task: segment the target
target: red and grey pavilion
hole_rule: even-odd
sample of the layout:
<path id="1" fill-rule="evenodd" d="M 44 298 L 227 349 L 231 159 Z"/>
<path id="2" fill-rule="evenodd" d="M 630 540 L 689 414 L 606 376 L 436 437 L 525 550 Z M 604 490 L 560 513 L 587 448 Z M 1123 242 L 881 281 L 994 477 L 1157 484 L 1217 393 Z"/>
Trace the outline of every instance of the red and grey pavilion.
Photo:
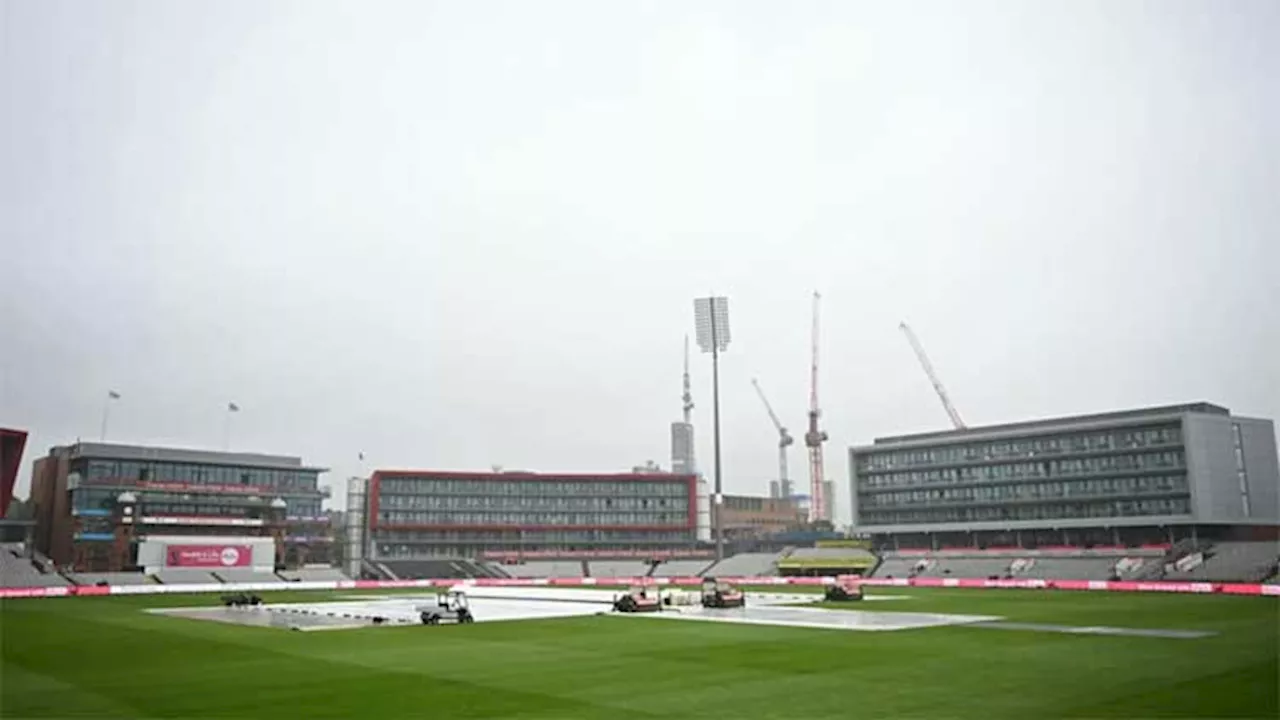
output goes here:
<path id="1" fill-rule="evenodd" d="M 369 478 L 364 510 L 368 537 L 368 560 L 405 560 L 417 558 L 460 558 L 517 561 L 526 557 L 670 557 L 700 552 L 696 546 L 697 478 L 693 475 L 654 473 L 586 474 L 514 472 L 460 472 L 379 470 Z"/>
<path id="2" fill-rule="evenodd" d="M 275 546 L 275 566 L 286 567 L 330 563 L 333 543 L 329 519 L 322 508 L 331 491 L 317 484 L 324 468 L 305 465 L 299 457 L 103 443 L 84 442 L 52 448 L 47 456 L 35 459 L 32 468 L 32 498 L 35 522 L 34 546 L 61 567 L 83 572 L 131 570 L 142 565 L 137 549 L 147 539 L 162 538 L 178 544 L 184 536 L 192 538 L 190 547 L 216 547 L 215 539 L 232 548 L 255 544 L 255 538 L 271 538 Z"/>

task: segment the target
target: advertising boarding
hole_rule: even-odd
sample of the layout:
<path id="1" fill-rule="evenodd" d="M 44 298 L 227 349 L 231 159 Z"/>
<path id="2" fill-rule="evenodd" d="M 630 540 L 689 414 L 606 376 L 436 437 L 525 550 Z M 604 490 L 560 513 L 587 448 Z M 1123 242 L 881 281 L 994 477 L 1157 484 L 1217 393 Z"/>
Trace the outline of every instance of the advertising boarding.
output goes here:
<path id="1" fill-rule="evenodd" d="M 231 544 L 225 545 L 171 545 L 167 545 L 165 566 L 170 567 L 193 568 L 216 568 L 247 567 L 252 564 L 252 546 Z"/>

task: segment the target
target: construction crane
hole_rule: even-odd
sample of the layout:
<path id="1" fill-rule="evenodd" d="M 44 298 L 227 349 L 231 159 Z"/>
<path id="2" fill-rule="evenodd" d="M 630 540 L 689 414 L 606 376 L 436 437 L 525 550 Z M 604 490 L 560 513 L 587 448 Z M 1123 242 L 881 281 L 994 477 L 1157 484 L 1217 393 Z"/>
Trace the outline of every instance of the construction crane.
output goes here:
<path id="1" fill-rule="evenodd" d="M 791 497 L 793 493 L 788 470 L 787 448 L 794 443 L 794 439 L 782 423 L 767 398 L 757 380 L 753 378 L 752 383 L 756 391 L 779 435 L 778 444 L 778 478 L 776 492 L 770 492 L 772 496 L 786 499 Z"/>
<path id="2" fill-rule="evenodd" d="M 900 322 L 899 328 L 906 336 L 919 362 L 931 383 L 948 416 L 956 429 L 965 429 L 966 426 L 950 399 L 948 394 L 937 375 L 920 342 L 910 327 L 904 322 Z"/>
<path id="3" fill-rule="evenodd" d="M 810 471 L 811 495 L 810 521 L 823 521 L 830 520 L 827 514 L 826 489 L 822 443 L 828 439 L 827 433 L 819 428 L 820 411 L 818 386 L 819 370 L 819 308 L 821 296 L 818 292 L 813 292 L 812 321 L 811 389 L 808 419 L 808 428 L 804 439 L 808 450 Z"/>

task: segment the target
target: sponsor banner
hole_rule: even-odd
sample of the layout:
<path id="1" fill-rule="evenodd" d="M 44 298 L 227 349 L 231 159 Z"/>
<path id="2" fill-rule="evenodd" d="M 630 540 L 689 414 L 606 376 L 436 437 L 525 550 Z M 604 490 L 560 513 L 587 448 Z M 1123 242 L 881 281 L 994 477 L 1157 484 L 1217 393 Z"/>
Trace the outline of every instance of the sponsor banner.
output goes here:
<path id="1" fill-rule="evenodd" d="M 20 587 L 16 588 L 0 588 L 0 598 L 27 598 L 65 596 L 69 593 L 70 588 L 64 587 Z"/>
<path id="2" fill-rule="evenodd" d="M 244 544 L 210 545 L 206 544 L 199 545 L 171 544 L 166 546 L 165 566 L 177 568 L 215 568 L 248 567 L 252 562 L 252 546 Z"/>
<path id="3" fill-rule="evenodd" d="M 982 580 L 982 587 L 989 588 L 1035 589 L 1041 589 L 1046 587 L 1046 582 L 1041 579 L 998 579 L 996 580 Z"/>
<path id="4" fill-rule="evenodd" d="M 1046 587 L 1052 589 L 1083 591 L 1094 590 L 1107 590 L 1108 583 L 1104 581 L 1064 580 L 1052 580 L 1047 582 Z"/>
<path id="5" fill-rule="evenodd" d="M 108 587 L 111 595 L 157 594 L 165 592 L 168 586 L 161 586 L 149 584 L 138 584 L 134 585 L 117 585 Z M 76 588 L 76 594 L 81 594 L 78 592 L 84 588 Z"/>
<path id="6" fill-rule="evenodd" d="M 1169 582 L 1146 582 L 1124 581 L 1114 581 L 1108 583 L 1107 590 L 1124 591 L 1154 592 L 1199 593 L 1208 593 L 1213 592 L 1213 585 L 1209 583 Z"/>

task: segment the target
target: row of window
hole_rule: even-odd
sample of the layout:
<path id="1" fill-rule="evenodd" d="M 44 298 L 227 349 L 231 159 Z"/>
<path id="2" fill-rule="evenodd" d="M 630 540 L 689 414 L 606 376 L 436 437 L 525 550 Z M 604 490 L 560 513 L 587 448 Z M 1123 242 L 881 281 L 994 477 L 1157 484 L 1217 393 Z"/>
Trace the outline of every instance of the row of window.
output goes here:
<path id="1" fill-rule="evenodd" d="M 1232 427 L 1235 464 L 1237 482 L 1240 494 L 1241 510 L 1246 517 L 1251 515 L 1247 468 L 1245 462 L 1240 423 L 1233 423 Z"/>
<path id="2" fill-rule="evenodd" d="M 1071 482 L 1042 482 L 900 491 L 885 493 L 859 493 L 859 506 L 871 508 L 975 502 L 983 503 L 1048 498 L 1060 498 L 1178 492 L 1188 492 L 1187 477 L 1182 474 L 1173 474 L 1082 480 Z"/>
<path id="3" fill-rule="evenodd" d="M 390 478 L 380 481 L 381 493 L 393 494 L 505 496 L 552 497 L 602 497 L 606 496 L 655 497 L 675 498 L 688 496 L 688 484 L 683 482 L 601 481 L 494 481 L 428 478 Z"/>
<path id="4" fill-rule="evenodd" d="M 473 542 L 505 542 L 516 548 L 522 548 L 527 551 L 546 543 L 556 544 L 577 542 L 588 543 L 638 541 L 660 542 L 665 541 L 690 541 L 690 530 L 639 531 L 635 530 L 533 530 L 527 531 L 435 530 L 425 531 L 405 530 L 377 531 L 377 541 L 384 542 L 432 543 L 468 541 Z"/>
<path id="5" fill-rule="evenodd" d="M 857 477 L 861 488 L 889 488 L 913 486 L 1011 480 L 1052 477 L 1065 477 L 1120 472 L 1181 468 L 1185 466 L 1185 453 L 1181 450 L 1169 450 L 1086 458 L 998 464 L 944 469 L 870 473 Z"/>
<path id="6" fill-rule="evenodd" d="M 578 526 L 609 525 L 680 525 L 688 522 L 688 514 L 662 512 L 598 513 L 533 512 L 527 513 L 494 512 L 490 513 L 386 511 L 379 511 L 379 524 L 471 525 L 509 525 L 515 527 L 523 525 L 555 525 Z"/>
<path id="7" fill-rule="evenodd" d="M 145 514 L 161 514 L 165 513 L 222 516 L 245 516 L 247 512 L 256 511 L 260 513 L 251 517 L 260 517 L 267 503 L 262 497 L 256 502 L 250 502 L 247 497 L 229 496 L 216 499 L 199 495 L 199 502 L 194 502 L 196 497 L 174 493 L 143 493 L 140 497 L 140 504 Z M 111 489 L 81 487 L 72 492 L 72 507 L 79 510 L 94 509 L 113 509 L 122 491 Z M 322 515 L 322 500 L 318 498 L 294 497 L 285 497 L 287 515 L 293 517 L 317 517 Z"/>
<path id="8" fill-rule="evenodd" d="M 948 508 L 905 510 L 878 510 L 859 513 L 859 525 L 923 524 L 928 523 L 1048 520 L 1170 515 L 1185 515 L 1190 513 L 1190 502 L 1188 498 L 1154 498 L 1152 499 L 1042 504 L 999 507 Z"/>
<path id="9" fill-rule="evenodd" d="M 1175 424 L 1152 428 L 1098 431 L 1055 436 L 969 443 L 927 448 L 892 451 L 871 451 L 858 458 L 858 471 L 888 469 L 937 464 L 953 464 L 961 462 L 1034 457 L 1059 454 L 1092 452 L 1158 446 L 1176 445 L 1182 442 L 1181 428 Z"/>
<path id="10" fill-rule="evenodd" d="M 91 460 L 77 468 L 88 480 L 126 479 L 147 482 L 170 482 L 209 485 L 244 485 L 301 490 L 313 490 L 317 489 L 318 475 L 317 471 L 250 468 L 230 466 L 217 466 L 182 463 L 152 462 L 121 460 Z"/>
<path id="11" fill-rule="evenodd" d="M 379 507 L 391 509 L 494 510 L 509 511 L 627 511 L 663 509 L 677 512 L 688 510 L 688 497 L 668 498 L 601 497 L 587 498 L 553 497 L 467 496 L 395 495 L 383 494 L 379 499 Z"/>

